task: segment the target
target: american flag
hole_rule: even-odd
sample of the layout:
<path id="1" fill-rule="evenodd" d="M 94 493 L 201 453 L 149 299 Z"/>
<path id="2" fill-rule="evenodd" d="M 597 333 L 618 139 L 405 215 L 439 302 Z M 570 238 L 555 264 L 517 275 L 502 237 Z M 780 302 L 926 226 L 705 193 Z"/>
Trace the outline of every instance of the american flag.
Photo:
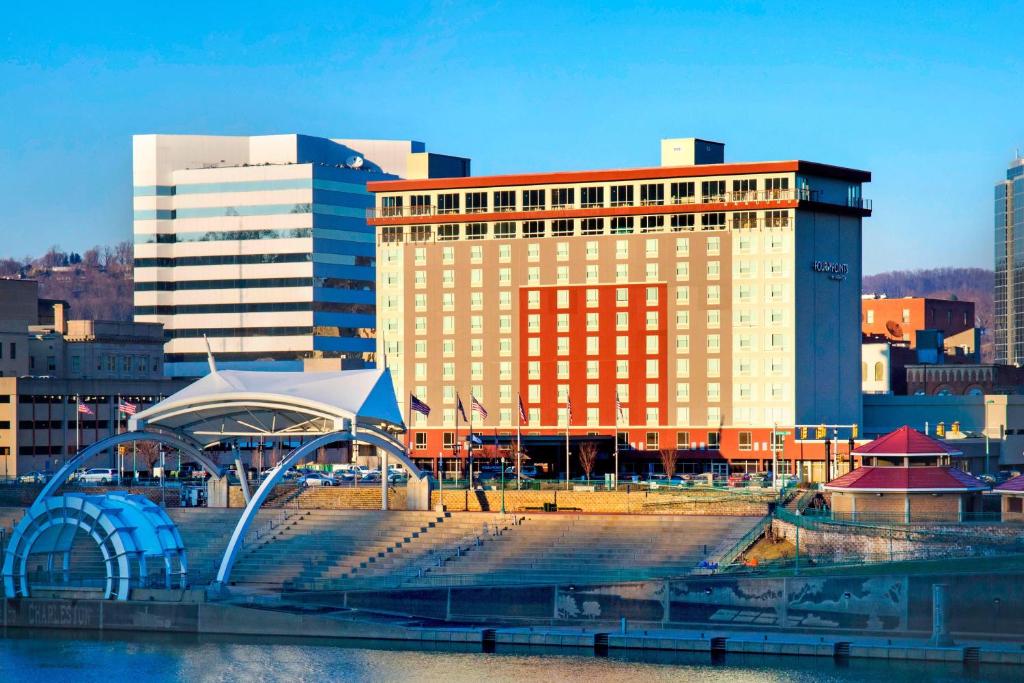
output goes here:
<path id="1" fill-rule="evenodd" d="M 623 411 L 622 406 L 618 392 L 616 392 L 615 397 L 615 403 L 617 415 L 620 419 L 623 415 Z"/>
<path id="2" fill-rule="evenodd" d="M 94 415 L 94 411 L 87 405 L 83 403 L 79 402 L 77 408 L 77 412 L 83 414 L 90 415 Z"/>
<path id="3" fill-rule="evenodd" d="M 567 395 L 566 400 L 567 422 L 571 424 L 572 417 L 572 413 L 571 400 L 568 394 Z"/>
<path id="4" fill-rule="evenodd" d="M 128 415 L 134 415 L 137 411 L 137 405 L 126 401 L 121 401 L 118 406 L 118 410 L 122 413 Z"/>
<path id="5" fill-rule="evenodd" d="M 461 397 L 457 395 L 457 411 L 462 417 L 463 421 L 469 421 L 467 416 L 463 405 L 461 401 Z"/>
<path id="6" fill-rule="evenodd" d="M 529 424 L 528 420 L 527 413 L 521 398 L 521 394 L 518 397 L 519 416 L 522 424 Z"/>
<path id="7" fill-rule="evenodd" d="M 471 393 L 471 408 L 473 412 L 480 416 L 482 420 L 486 420 L 488 413 L 479 401 Z"/>
<path id="8" fill-rule="evenodd" d="M 421 414 L 428 418 L 431 411 L 430 407 L 419 399 L 414 395 L 410 393 L 410 410 Z"/>

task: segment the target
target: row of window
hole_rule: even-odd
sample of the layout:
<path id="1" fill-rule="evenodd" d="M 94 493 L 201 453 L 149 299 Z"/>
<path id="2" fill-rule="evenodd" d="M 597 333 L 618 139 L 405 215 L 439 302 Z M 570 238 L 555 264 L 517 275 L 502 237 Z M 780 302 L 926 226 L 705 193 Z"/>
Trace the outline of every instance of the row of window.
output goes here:
<path id="1" fill-rule="evenodd" d="M 262 278 L 242 279 L 147 281 L 133 283 L 135 292 L 159 291 L 163 292 L 232 289 L 282 288 L 293 287 L 312 287 L 370 292 L 374 289 L 372 281 L 340 278 L 318 277 L 298 277 L 294 278 Z"/>
<path id="2" fill-rule="evenodd" d="M 732 179 L 731 186 L 725 180 L 681 181 L 657 181 L 576 187 L 533 188 L 518 190 L 503 189 L 490 191 L 440 192 L 435 194 L 381 195 L 381 216 L 389 216 L 499 212 L 553 210 L 680 204 L 731 202 L 792 199 L 789 177 Z"/>
<path id="3" fill-rule="evenodd" d="M 773 232 L 764 235 L 764 247 L 768 252 L 780 251 L 786 246 L 783 233 Z M 646 258 L 658 258 L 662 250 L 663 238 L 649 238 L 644 241 L 642 253 Z M 752 235 L 742 235 L 733 240 L 738 253 L 753 253 L 756 249 L 756 241 Z M 701 253 L 708 256 L 717 256 L 721 254 L 721 236 L 707 236 L 703 241 L 705 246 Z M 689 237 L 676 237 L 674 251 L 675 257 L 689 257 L 691 253 L 691 241 Z M 427 247 L 414 247 L 413 252 L 413 263 L 417 266 L 428 266 L 428 253 L 439 253 Z M 587 261 L 600 259 L 601 241 L 594 240 L 585 242 L 584 256 Z M 570 242 L 553 242 L 556 261 L 569 261 L 571 256 Z M 382 250 L 380 264 L 385 268 L 400 264 L 399 252 L 395 250 Z M 615 259 L 629 259 L 631 251 L 629 239 L 615 240 Z M 542 259 L 542 243 L 526 243 L 526 261 L 537 262 Z M 439 251 L 442 265 L 455 265 L 456 253 L 454 246 L 442 246 Z M 497 258 L 499 263 L 512 263 L 512 244 L 499 244 Z M 469 262 L 476 264 L 483 263 L 484 251 L 482 245 L 470 245 L 469 250 Z"/>
<path id="4" fill-rule="evenodd" d="M 789 212 L 785 210 L 764 211 L 764 219 L 758 218 L 757 212 L 733 212 L 727 222 L 727 212 L 672 214 L 635 217 L 631 216 L 600 218 L 483 222 L 404 226 L 381 226 L 380 238 L 381 244 L 396 244 L 404 242 L 421 242 L 467 240 L 529 238 L 614 235 L 663 232 L 669 229 L 674 232 L 696 231 L 747 230 L 758 228 L 779 228 L 790 226 Z"/>
<path id="5" fill-rule="evenodd" d="M 276 179 L 198 183 L 154 186 L 134 186 L 134 196 L 169 196 L 198 194 L 289 190 L 293 189 L 306 190 L 313 189 L 367 195 L 365 184 L 329 180 L 318 178 L 291 178 L 287 179 Z"/>
<path id="6" fill-rule="evenodd" d="M 372 339 L 374 328 L 345 328 L 319 325 L 317 326 L 284 326 L 262 327 L 222 328 L 186 328 L 166 330 L 165 337 L 169 339 L 213 337 L 222 338 L 294 336 L 306 336 L 311 335 L 349 338 Z"/>
<path id="7" fill-rule="evenodd" d="M 546 364 L 549 368 L 553 366 L 558 379 L 569 379 L 569 361 L 542 361 L 527 360 L 527 380 L 542 380 L 541 367 Z M 782 357 L 774 356 L 763 360 L 765 375 L 771 377 L 783 376 L 786 364 Z M 648 379 L 658 379 L 662 374 L 660 359 L 656 358 L 643 359 L 644 377 Z M 740 377 L 752 377 L 756 375 L 753 359 L 735 359 L 736 375 Z M 625 358 L 614 359 L 616 379 L 630 379 L 633 361 Z M 705 358 L 707 377 L 715 378 L 722 376 L 721 361 L 718 357 Z M 691 376 L 689 358 L 676 358 L 676 378 L 687 378 Z M 419 381 L 427 380 L 429 371 L 427 362 L 416 362 L 413 366 L 414 380 Z M 471 360 L 469 367 L 471 380 L 484 379 L 484 362 Z M 498 361 L 498 380 L 512 380 L 512 363 L 505 361 Z M 455 363 L 443 362 L 440 369 L 442 381 L 455 381 Z M 590 379 L 600 379 L 600 367 L 597 360 L 587 360 L 586 377 Z M 784 390 L 783 385 L 779 385 L 779 390 L 772 389 L 767 392 L 767 397 L 775 401 Z M 743 392 L 743 398 L 754 398 L 753 388 Z M 682 385 L 685 392 L 688 396 L 688 385 Z M 754 387 L 749 384 L 742 384 L 747 387 Z M 777 348 L 772 351 L 783 351 Z"/>
<path id="8" fill-rule="evenodd" d="M 241 313 L 284 312 L 304 312 L 308 311 L 321 312 L 346 313 L 373 315 L 376 307 L 372 304 L 327 302 L 307 302 L 275 302 L 232 304 L 198 304 L 135 306 L 134 310 L 136 315 L 155 315 Z"/>

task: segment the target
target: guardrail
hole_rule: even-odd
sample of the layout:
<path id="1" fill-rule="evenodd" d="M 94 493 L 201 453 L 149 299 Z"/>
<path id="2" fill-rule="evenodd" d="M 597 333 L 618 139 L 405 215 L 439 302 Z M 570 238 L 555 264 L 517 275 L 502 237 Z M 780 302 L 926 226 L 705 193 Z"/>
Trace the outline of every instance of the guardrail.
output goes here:
<path id="1" fill-rule="evenodd" d="M 737 558 L 751 546 L 759 537 L 763 535 L 774 519 L 773 515 L 769 514 L 763 518 L 725 553 L 717 561 L 719 567 L 726 567 L 733 564 Z"/>

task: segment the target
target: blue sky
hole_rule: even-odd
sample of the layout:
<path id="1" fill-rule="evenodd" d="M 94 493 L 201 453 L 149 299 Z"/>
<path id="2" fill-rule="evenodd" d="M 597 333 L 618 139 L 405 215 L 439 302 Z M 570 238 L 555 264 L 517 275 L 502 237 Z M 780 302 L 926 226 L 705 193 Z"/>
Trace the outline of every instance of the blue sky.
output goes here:
<path id="1" fill-rule="evenodd" d="M 864 190 L 876 207 L 865 228 L 865 271 L 955 265 L 992 266 L 992 189 L 1018 146 L 1024 149 L 1024 63 L 1020 40 L 1024 9 L 1019 3 L 851 3 L 747 2 L 545 3 L 480 1 L 463 3 L 332 2 L 270 3 L 25 3 L 5 8 L 0 35 L 0 257 L 38 254 L 52 244 L 75 250 L 131 238 L 130 135 L 137 133 L 255 134 L 293 132 L 342 137 L 416 138 L 433 150 L 471 156 L 476 174 L 657 165 L 659 138 L 692 135 L 725 141 L 727 160 L 808 159 L 872 170 L 875 181 Z"/>

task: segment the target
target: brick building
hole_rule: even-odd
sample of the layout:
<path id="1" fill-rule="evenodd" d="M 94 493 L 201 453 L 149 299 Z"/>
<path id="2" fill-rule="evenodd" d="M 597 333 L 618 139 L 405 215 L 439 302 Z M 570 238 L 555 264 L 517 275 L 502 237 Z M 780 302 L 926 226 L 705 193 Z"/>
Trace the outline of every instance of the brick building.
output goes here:
<path id="1" fill-rule="evenodd" d="M 392 370 L 401 403 L 413 394 L 433 408 L 430 416 L 412 415 L 412 455 L 429 467 L 454 454 L 457 396 L 468 406 L 472 394 L 490 411 L 485 423 L 477 416 L 474 432 L 508 446 L 515 439 L 520 397 L 528 417 L 521 426 L 524 446 L 534 460 L 554 471 L 564 470 L 565 433 L 575 453 L 581 440 L 599 441 L 602 452 L 597 471 L 607 470 L 617 434 L 624 470 L 646 471 L 662 448 L 678 450 L 681 471 L 704 471 L 714 463 L 743 472 L 770 468 L 774 427 L 783 469 L 822 477 L 823 442 L 796 442 L 796 425 L 843 424 L 842 440 L 860 419 L 860 329 L 850 311 L 860 307 L 861 221 L 871 213 L 860 191 L 868 172 L 803 161 L 724 163 L 723 145 L 691 139 L 662 141 L 662 166 L 649 168 L 369 183 L 377 203 L 369 222 L 378 229 L 378 352 Z"/>

